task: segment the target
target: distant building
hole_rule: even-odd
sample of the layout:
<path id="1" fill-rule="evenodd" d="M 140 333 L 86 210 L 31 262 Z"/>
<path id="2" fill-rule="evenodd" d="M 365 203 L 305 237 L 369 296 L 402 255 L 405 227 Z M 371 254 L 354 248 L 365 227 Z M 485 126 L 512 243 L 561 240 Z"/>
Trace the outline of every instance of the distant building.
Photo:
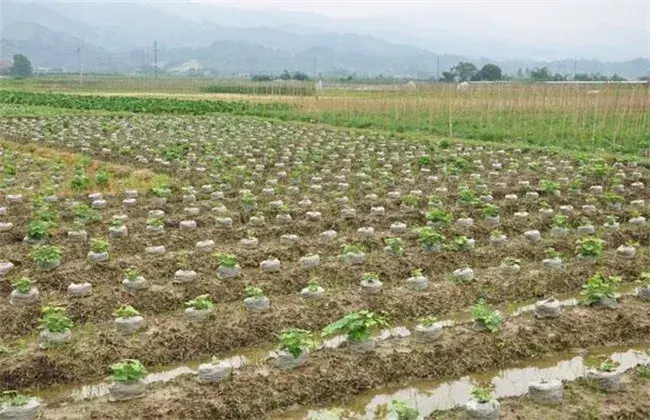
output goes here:
<path id="1" fill-rule="evenodd" d="M 0 72 L 5 72 L 9 70 L 13 65 L 13 61 L 10 59 L 4 59 L 0 60 Z"/>

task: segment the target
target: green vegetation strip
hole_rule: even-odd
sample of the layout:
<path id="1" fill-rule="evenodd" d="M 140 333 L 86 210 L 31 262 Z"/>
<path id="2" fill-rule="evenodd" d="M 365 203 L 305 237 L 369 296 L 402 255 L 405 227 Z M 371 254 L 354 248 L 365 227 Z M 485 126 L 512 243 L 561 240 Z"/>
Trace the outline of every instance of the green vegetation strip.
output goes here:
<path id="1" fill-rule="evenodd" d="M 245 101 L 199 100 L 185 100 L 161 98 L 110 96 L 75 95 L 52 93 L 5 91 L 0 91 L 0 103 L 20 105 L 45 106 L 81 110 L 100 110 L 122 112 L 163 114 L 202 115 L 213 113 L 229 113 L 243 115 L 264 115 L 270 111 L 286 111 L 292 108 L 290 104 L 270 103 L 261 104 Z"/>

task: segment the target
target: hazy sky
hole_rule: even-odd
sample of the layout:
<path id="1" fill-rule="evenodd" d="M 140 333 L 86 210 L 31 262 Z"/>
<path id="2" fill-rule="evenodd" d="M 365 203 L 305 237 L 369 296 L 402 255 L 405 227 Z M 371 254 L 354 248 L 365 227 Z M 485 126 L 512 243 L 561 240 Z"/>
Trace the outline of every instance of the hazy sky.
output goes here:
<path id="1" fill-rule="evenodd" d="M 269 8 L 305 12 L 314 12 L 336 18 L 383 18 L 420 27 L 510 39 L 517 37 L 524 41 L 541 41 L 564 42 L 572 45 L 605 42 L 612 44 L 620 42 L 639 42 L 650 52 L 650 0 L 553 0 L 537 1 L 529 0 L 507 1 L 346 1 L 266 1 L 262 0 L 248 1 L 200 0 L 206 2 L 250 9 L 261 10 Z"/>

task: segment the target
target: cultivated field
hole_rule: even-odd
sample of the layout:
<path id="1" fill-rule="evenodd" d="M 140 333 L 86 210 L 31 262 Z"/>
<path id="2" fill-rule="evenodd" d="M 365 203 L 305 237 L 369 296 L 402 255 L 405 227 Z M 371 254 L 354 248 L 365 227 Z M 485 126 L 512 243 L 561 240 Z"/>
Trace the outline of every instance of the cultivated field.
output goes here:
<path id="1" fill-rule="evenodd" d="M 468 107 L 455 89 L 442 87 L 402 94 L 339 93 L 317 98 L 277 96 L 268 102 L 237 97 L 210 101 L 201 93 L 142 97 L 45 94 L 15 87 L 0 92 L 6 115 L 0 119 L 0 289 L 6 298 L 0 300 L 0 389 L 5 390 L 0 418 L 91 419 L 306 419 L 342 419 L 495 418 L 496 411 L 505 419 L 648 418 L 649 401 L 650 266 L 647 181 L 650 174 L 644 157 L 616 154 L 619 149 L 638 154 L 649 130 L 640 87 L 618 87 L 598 94 L 540 87 L 485 88 L 470 94 Z M 498 144 L 455 138 L 456 130 L 437 138 L 418 124 L 408 135 L 381 129 L 392 118 L 407 125 L 420 108 L 434 116 L 444 107 L 461 110 L 478 133 L 490 126 L 477 115 L 493 115 L 500 131 L 512 129 L 509 118 L 526 115 L 525 137 L 509 137 Z M 562 97 L 573 114 L 557 116 L 568 123 L 582 112 L 606 119 L 549 143 L 584 150 L 587 133 L 611 129 L 621 143 L 599 135 L 593 140 L 606 154 L 581 153 L 542 147 L 557 106 Z M 385 104 L 405 106 L 404 114 L 377 118 L 374 131 L 299 122 L 309 116 L 360 112 L 370 121 Z M 515 96 L 516 89 L 545 92 L 543 100 Z M 355 125 L 353 115 L 336 125 Z M 453 96 L 446 103 L 438 88 Z"/>
<path id="2" fill-rule="evenodd" d="M 438 135 L 501 143 L 521 142 L 526 144 L 583 151 L 605 150 L 620 153 L 636 153 L 650 149 L 650 95 L 647 84 L 537 84 L 521 83 L 472 85 L 468 91 L 458 90 L 455 84 L 418 83 L 416 89 L 403 88 L 393 90 L 363 91 L 360 85 L 339 85 L 314 93 L 314 82 L 289 82 L 285 84 L 240 82 L 206 78 L 163 78 L 159 79 L 103 77 L 91 78 L 80 86 L 76 79 L 61 77 L 18 82 L 14 81 L 0 81 L 0 89 L 115 95 L 167 97 L 201 100 L 251 101 L 267 105 L 256 114 L 280 119 L 317 122 L 346 127 L 378 129 L 395 134 Z M 291 104 L 291 109 L 278 108 L 277 103 Z"/>

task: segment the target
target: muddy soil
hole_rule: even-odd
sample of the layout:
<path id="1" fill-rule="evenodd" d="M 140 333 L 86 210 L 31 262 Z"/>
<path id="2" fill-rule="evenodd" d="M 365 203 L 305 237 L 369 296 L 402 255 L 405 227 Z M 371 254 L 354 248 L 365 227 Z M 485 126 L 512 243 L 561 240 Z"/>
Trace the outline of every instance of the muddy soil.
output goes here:
<path id="1" fill-rule="evenodd" d="M 245 367 L 230 379 L 217 385 L 201 385 L 192 377 L 178 379 L 169 384 L 155 387 L 142 399 L 132 403 L 108 404 L 104 400 L 47 408 L 54 418 L 61 418 L 62 412 L 72 416 L 73 410 L 82 410 L 92 418 L 180 418 L 184 419 L 213 418 L 233 419 L 268 418 L 273 411 L 299 406 L 324 404 L 335 401 L 344 401 L 351 396 L 386 384 L 401 384 L 414 379 L 457 377 L 470 373 L 491 370 L 538 357 L 598 345 L 629 345 L 645 340 L 650 332 L 650 312 L 647 306 L 633 298 L 626 298 L 616 310 L 602 311 L 579 307 L 565 311 L 561 317 L 552 321 L 539 321 L 530 316 L 519 317 L 506 324 L 503 331 L 498 334 L 479 333 L 464 325 L 449 329 L 440 341 L 433 344 L 419 345 L 406 340 L 387 341 L 370 354 L 354 355 L 341 349 L 315 352 L 309 365 L 295 371 L 282 372 L 270 366 L 262 367 L 253 365 Z"/>

